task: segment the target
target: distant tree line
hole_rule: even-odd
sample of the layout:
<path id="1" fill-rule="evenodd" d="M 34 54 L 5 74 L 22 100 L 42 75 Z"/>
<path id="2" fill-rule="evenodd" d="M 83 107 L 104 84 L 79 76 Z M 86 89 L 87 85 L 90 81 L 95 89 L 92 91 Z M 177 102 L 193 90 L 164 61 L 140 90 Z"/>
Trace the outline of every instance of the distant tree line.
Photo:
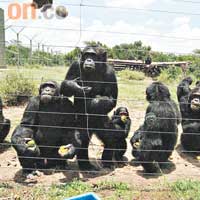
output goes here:
<path id="1" fill-rule="evenodd" d="M 152 48 L 143 44 L 142 41 L 137 41 L 128 44 L 124 43 L 110 47 L 100 42 L 92 41 L 86 41 L 84 45 L 98 45 L 106 49 L 108 53 L 108 57 L 113 59 L 136 60 L 144 60 L 149 54 L 153 61 L 157 62 L 180 61 L 191 61 L 192 63 L 189 69 L 192 72 L 196 74 L 196 76 L 200 78 L 200 49 L 194 49 L 193 54 L 183 55 L 177 55 L 173 53 L 167 53 L 152 51 Z M 58 65 L 56 66 L 66 65 L 66 66 L 70 65 L 73 61 L 79 59 L 81 50 L 79 48 L 75 48 L 71 51 L 66 54 L 56 52 L 48 52 L 40 49 L 31 51 L 29 47 L 24 47 L 21 43 L 17 45 L 15 41 L 14 43 L 6 47 L 6 60 L 8 65 L 17 65 L 36 64 L 48 66 L 53 66 Z"/>

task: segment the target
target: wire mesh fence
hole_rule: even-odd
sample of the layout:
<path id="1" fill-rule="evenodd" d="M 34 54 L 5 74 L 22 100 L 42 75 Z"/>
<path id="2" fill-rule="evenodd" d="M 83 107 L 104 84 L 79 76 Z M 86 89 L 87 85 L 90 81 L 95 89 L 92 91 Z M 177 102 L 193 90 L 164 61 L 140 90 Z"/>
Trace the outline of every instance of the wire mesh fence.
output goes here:
<path id="1" fill-rule="evenodd" d="M 46 25 L 15 25 L 15 23 L 10 24 L 6 32 L 21 28 L 40 32 L 47 31 L 55 31 L 67 35 L 68 32 L 77 32 L 75 45 L 50 43 L 52 41 L 42 42 L 38 41 L 34 38 L 28 36 L 30 43 L 26 43 L 22 37 L 28 38 L 26 34 L 16 40 L 8 41 L 0 41 L 6 44 L 6 57 L 4 58 L 9 68 L 0 71 L 0 76 L 3 82 L 10 75 L 6 73 L 12 71 L 19 73 L 38 71 L 38 73 L 44 73 L 48 71 L 48 77 L 51 76 L 55 80 L 60 83 L 64 80 L 64 75 L 57 77 L 53 74 L 60 68 L 63 72 L 67 73 L 69 66 L 77 60 L 79 63 L 80 77 L 84 77 L 81 67 L 81 52 L 84 48 L 82 40 L 84 34 L 96 33 L 100 34 L 104 34 L 108 37 L 124 35 L 122 37 L 137 36 L 143 36 L 149 38 L 157 38 L 168 41 L 172 40 L 180 42 L 177 46 L 184 46 L 183 41 L 196 42 L 200 41 L 199 37 L 185 37 L 170 36 L 167 34 L 156 34 L 140 32 L 93 29 L 88 29 L 83 25 L 85 15 L 84 11 L 88 9 L 116 9 L 126 13 L 131 11 L 145 13 L 150 13 L 166 15 L 187 15 L 195 17 L 200 15 L 197 13 L 165 10 L 149 9 L 99 5 L 82 1 L 78 4 L 63 3 L 66 6 L 78 7 L 80 20 L 79 28 L 74 28 L 58 27 L 54 24 L 50 26 Z M 90 140 L 89 151 L 93 151 L 93 155 L 88 159 L 76 158 L 71 161 L 77 163 L 78 161 L 95 163 L 98 169 L 84 170 L 72 166 L 60 169 L 56 168 L 53 172 L 82 173 L 95 173 L 100 174 L 111 173 L 121 165 L 131 167 L 131 176 L 136 176 L 139 174 L 143 176 L 156 176 L 160 175 L 169 176 L 162 171 L 149 173 L 135 167 L 138 165 L 151 164 L 156 160 L 149 160 L 149 161 L 133 159 L 132 152 L 163 153 L 173 153 L 174 158 L 164 161 L 160 160 L 156 161 L 159 165 L 174 165 L 178 168 L 175 172 L 171 172 L 170 176 L 199 177 L 199 169 L 188 174 L 188 169 L 186 172 L 180 171 L 178 166 L 189 164 L 199 166 L 199 157 L 200 149 L 190 150 L 183 149 L 180 145 L 180 140 L 179 138 L 174 149 L 142 149 L 132 148 L 130 144 L 130 139 L 135 131 L 142 125 L 145 120 L 145 110 L 148 105 L 145 94 L 145 88 L 154 81 L 148 77 L 148 81 L 142 80 L 144 82 L 127 80 L 121 76 L 116 72 L 118 80 L 119 98 L 112 98 L 112 100 L 118 101 L 118 105 L 123 106 L 128 106 L 132 123 L 128 138 L 126 140 L 128 146 L 126 149 L 118 148 L 109 148 L 99 140 Z M 90 119 L 96 117 L 97 122 L 103 117 L 107 118 L 108 114 L 92 113 L 88 112 L 87 102 L 97 99 L 94 97 L 88 97 L 84 92 L 83 96 L 79 96 L 74 99 L 79 100 L 84 104 L 85 112 L 61 112 L 46 110 L 28 110 L 24 110 L 24 105 L 17 120 L 12 117 L 13 124 L 9 135 L 9 139 L 15 127 L 20 123 L 19 119 L 25 114 L 45 115 L 49 117 L 54 116 L 58 118 L 64 117 L 67 118 L 72 115 L 76 117 L 83 117 L 84 126 L 75 124 L 70 126 L 60 125 L 55 123 L 45 124 L 36 123 L 30 125 L 26 124 L 25 127 L 32 128 L 34 131 L 40 129 L 53 130 L 57 131 L 62 130 L 67 131 L 69 130 L 84 131 L 88 132 L 86 136 L 90 137 L 97 132 L 101 135 L 101 132 L 108 134 L 112 132 L 113 137 L 123 130 L 115 128 L 97 127 L 90 123 Z M 145 58 L 149 52 L 156 58 L 155 54 L 166 54 L 173 59 L 169 61 L 182 61 L 187 55 L 186 59 L 190 58 L 186 73 L 191 73 L 194 68 L 193 64 L 195 59 L 199 59 L 199 55 L 194 53 L 170 52 L 160 52 L 151 50 L 148 46 L 140 46 L 137 48 L 128 49 L 122 46 L 115 47 L 117 48 L 102 46 L 111 58 L 120 59 L 115 57 L 121 52 L 126 56 L 129 52 L 129 60 L 132 55 L 133 60 L 140 60 L 144 63 Z M 111 169 L 103 168 L 101 163 L 109 163 L 110 160 L 101 159 L 102 150 L 113 151 L 125 151 L 129 159 L 121 160 L 112 160 L 115 167 Z M 164 135 L 176 135 L 180 138 L 180 135 L 196 136 L 198 138 L 200 133 L 199 130 L 182 131 L 182 123 L 179 127 L 179 131 L 165 131 L 166 127 L 161 130 L 141 130 L 142 134 L 156 134 L 162 137 Z M 56 156 L 44 156 L 32 156 L 18 155 L 17 159 L 34 160 L 45 162 L 50 161 L 69 161 L 65 158 Z M 109 81 L 87 80 L 81 80 L 79 84 L 86 85 L 98 85 L 103 88 L 107 86 L 116 84 L 116 82 Z M 26 74 L 23 78 L 33 82 L 38 86 L 48 78 L 43 74 L 32 77 Z M 11 142 L 1 142 L 0 144 L 3 155 L 7 151 L 13 151 L 13 149 L 7 149 L 11 146 L 22 146 L 25 144 L 14 144 Z M 195 117 L 191 118 L 190 114 L 181 118 L 182 122 L 193 123 L 199 124 L 199 113 L 195 113 Z M 30 94 L 24 94 L 17 91 L 14 93 L 9 93 L 6 97 L 26 97 L 29 99 L 38 95 L 38 93 Z M 37 147 L 47 149 L 46 151 L 51 151 L 51 149 L 59 149 L 62 145 L 50 145 L 38 144 Z M 0 169 L 12 169 L 19 170 L 21 167 L 18 162 L 17 166 L 0 164 Z M 23 170 L 30 170 L 49 171 L 53 170 L 43 167 L 24 167 Z M 174 82 L 169 84 L 171 92 L 176 99 L 175 91 L 178 85 Z M 157 118 L 160 122 L 170 120 L 179 120 L 179 117 L 172 118 L 157 116 Z M 179 102 L 181 106 L 190 107 L 192 103 L 187 101 Z M 5 113 L 12 112 L 12 107 L 0 109 L 0 113 L 4 111 Z M 102 64 L 109 65 L 110 61 L 95 61 L 95 64 Z M 87 150 L 88 148 L 74 146 L 78 151 Z M 155 100 L 149 103 L 166 103 L 166 101 Z M 1 173 L 1 181 L 12 181 L 5 178 Z M 199 2 L 191 1 L 183 1 L 186 3 L 196 4 Z M 138 91 L 141 95 L 133 94 L 131 86 L 134 88 L 134 92 Z M 59 99 L 68 99 L 68 97 L 61 95 Z M 7 5 L 10 1 L 0 1 L 2 3 Z M 178 155 L 188 159 L 177 159 Z M 185 72 L 178 77 L 184 78 Z M 67 48 L 67 54 L 62 50 Z M 0 128 L 5 123 L 1 122 Z M 185 89 L 185 86 L 178 87 Z"/>

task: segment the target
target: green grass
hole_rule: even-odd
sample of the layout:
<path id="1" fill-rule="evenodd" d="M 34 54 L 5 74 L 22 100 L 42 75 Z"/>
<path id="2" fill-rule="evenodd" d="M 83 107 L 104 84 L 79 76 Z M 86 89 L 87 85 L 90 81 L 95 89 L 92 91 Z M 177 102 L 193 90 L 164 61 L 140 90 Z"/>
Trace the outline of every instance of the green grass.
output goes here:
<path id="1" fill-rule="evenodd" d="M 18 200 L 27 199 L 46 200 L 61 200 L 65 198 L 89 192 L 95 192 L 104 200 L 121 200 L 144 199 L 147 197 L 150 199 L 161 200 L 167 199 L 172 200 L 196 200 L 200 199 L 200 182 L 196 181 L 186 180 L 178 181 L 174 183 L 163 185 L 163 188 L 169 188 L 169 191 L 156 191 L 159 188 L 154 184 L 155 191 L 140 191 L 140 189 L 146 189 L 144 188 L 134 188 L 134 179 L 133 181 L 133 185 L 112 181 L 97 182 L 96 184 L 92 184 L 78 180 L 74 180 L 74 181 L 60 185 L 53 185 L 49 187 L 41 186 L 37 185 L 29 188 L 14 183 L 8 184 L 0 184 L 0 197 L 11 197 Z M 127 106 L 131 111 L 138 110 L 145 111 L 145 109 L 148 104 L 145 98 L 145 91 L 147 86 L 152 82 L 151 78 L 142 78 L 138 79 L 134 78 L 126 78 L 130 71 L 117 73 L 119 92 L 118 104 Z M 55 80 L 59 83 L 63 80 L 67 71 L 67 67 L 51 67 L 27 68 L 28 67 L 18 69 L 24 76 L 33 81 L 37 88 L 41 82 L 45 80 Z M 180 79 L 176 79 L 172 81 L 163 82 L 169 87 L 173 100 L 177 101 L 176 94 L 176 88 Z M 0 80 L 4 80 L 10 71 L 16 71 L 16 68 L 9 68 L 9 71 L 4 70 L 0 71 Z M 21 116 L 19 116 L 19 119 L 13 120 L 15 126 L 17 124 Z M 14 198 L 15 196 L 20 198 Z"/>
<path id="2" fill-rule="evenodd" d="M 186 200 L 200 200 L 200 181 L 190 180 L 179 180 L 170 185 L 172 192 L 177 199 Z"/>
<path id="3" fill-rule="evenodd" d="M 124 70 L 117 72 L 118 76 L 120 76 L 122 79 L 127 80 L 144 80 L 145 78 L 145 76 L 143 72 L 134 71 L 130 70 Z"/>
<path id="4" fill-rule="evenodd" d="M 75 180 L 71 182 L 61 185 L 53 185 L 49 187 L 39 186 L 34 186 L 30 188 L 25 190 L 25 186 L 15 186 L 14 191 L 11 185 L 7 184 L 1 184 L 0 187 L 0 197 L 17 197 L 19 200 L 24 199 L 31 199 L 31 197 L 34 197 L 34 199 L 41 200 L 45 199 L 46 200 L 62 200 L 69 197 L 75 196 L 89 192 L 94 192 L 103 199 L 106 200 L 117 200 L 119 199 L 128 200 L 132 199 L 133 195 L 135 196 L 139 194 L 132 188 L 127 184 L 118 182 L 108 181 L 100 182 L 95 184 L 91 184 L 83 182 L 79 180 Z M 9 191 L 12 190 L 12 192 Z"/>

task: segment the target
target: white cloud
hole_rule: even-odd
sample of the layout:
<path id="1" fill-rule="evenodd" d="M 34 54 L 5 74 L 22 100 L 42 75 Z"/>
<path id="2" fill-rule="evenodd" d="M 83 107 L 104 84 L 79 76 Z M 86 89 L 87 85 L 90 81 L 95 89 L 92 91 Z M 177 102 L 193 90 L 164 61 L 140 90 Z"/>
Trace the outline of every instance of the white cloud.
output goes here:
<path id="1" fill-rule="evenodd" d="M 81 34 L 77 31 L 73 31 L 72 29 L 79 30 L 80 26 L 80 21 L 78 16 L 69 16 L 63 20 L 59 20 L 55 18 L 48 20 L 44 19 L 32 20 L 10 20 L 6 22 L 6 26 L 13 25 L 13 29 L 17 31 L 21 29 L 14 26 L 18 25 L 25 26 L 24 31 L 20 34 L 20 38 L 25 44 L 29 44 L 28 39 L 22 35 L 30 36 L 30 38 L 36 34 L 37 36 L 34 40 L 35 47 L 39 41 L 47 45 L 51 45 L 53 50 L 60 50 L 63 52 L 68 52 L 73 48 L 67 48 L 67 46 L 83 46 L 84 41 L 92 40 L 99 41 L 111 46 L 122 43 L 132 43 L 137 40 L 141 40 L 146 45 L 150 45 L 155 50 L 184 53 L 185 52 L 191 52 L 194 48 L 199 48 L 200 44 L 200 40 L 186 40 L 180 39 L 178 40 L 172 37 L 200 38 L 200 29 L 198 26 L 194 27 L 190 26 L 191 17 L 184 16 L 175 18 L 169 26 L 171 29 L 167 30 L 163 28 L 165 25 L 162 19 L 158 20 L 150 18 L 144 23 L 127 23 L 123 18 L 119 21 L 111 22 L 104 21 L 94 19 L 90 25 L 83 28 L 89 30 L 88 32 L 83 31 Z M 133 0 L 130 1 L 126 0 L 120 1 L 116 0 L 112 0 L 108 3 L 114 3 L 113 6 L 136 6 L 136 4 L 142 6 L 148 6 L 156 0 L 137 1 Z M 16 39 L 16 35 L 10 28 L 6 32 L 6 40 Z M 151 37 L 144 34 L 153 35 L 164 35 L 162 34 L 173 38 Z M 46 27 L 46 29 L 41 29 L 38 27 Z M 113 33 L 103 33 L 107 31 Z M 34 27 L 36 28 L 29 28 Z M 65 29 L 67 30 L 60 30 Z M 126 34 L 119 34 L 124 33 Z"/>
<path id="2" fill-rule="evenodd" d="M 157 0 L 109 0 L 111 1 L 105 0 L 105 4 L 108 6 L 124 7 L 132 7 L 143 8 L 148 6 L 155 2 Z"/>
<path id="3" fill-rule="evenodd" d="M 182 16 L 184 17 L 178 17 L 174 19 L 173 24 L 174 26 L 188 24 L 190 23 L 191 18 L 187 16 Z"/>

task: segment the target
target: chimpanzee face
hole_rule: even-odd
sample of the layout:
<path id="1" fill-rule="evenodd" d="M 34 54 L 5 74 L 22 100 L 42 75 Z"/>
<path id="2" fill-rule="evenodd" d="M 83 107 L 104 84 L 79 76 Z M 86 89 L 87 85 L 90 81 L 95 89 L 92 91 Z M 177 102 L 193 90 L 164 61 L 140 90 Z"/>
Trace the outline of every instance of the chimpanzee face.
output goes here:
<path id="1" fill-rule="evenodd" d="M 103 73 L 106 68 L 106 64 L 105 63 L 107 59 L 107 54 L 105 50 L 100 47 L 93 47 L 87 46 L 82 52 L 81 63 L 82 69 L 83 67 L 84 72 L 88 73 L 92 73 L 96 72 L 99 73 Z"/>
<path id="2" fill-rule="evenodd" d="M 87 72 L 91 72 L 95 71 L 95 67 L 96 63 L 95 63 L 97 60 L 97 55 L 94 53 L 85 53 L 82 58 L 83 66 L 84 71 Z"/>
<path id="3" fill-rule="evenodd" d="M 190 107 L 192 111 L 196 112 L 200 112 L 200 93 L 192 93 L 192 95 L 190 97 L 190 102 L 189 100 L 190 104 Z"/>
<path id="4" fill-rule="evenodd" d="M 129 117 L 129 113 L 127 108 L 125 107 L 119 107 L 115 112 L 114 114 L 116 117 L 120 117 L 121 121 L 125 123 L 126 123 L 126 122 Z"/>
<path id="5" fill-rule="evenodd" d="M 48 84 L 48 82 L 43 84 L 42 84 L 40 88 L 40 99 L 42 103 L 47 103 L 51 102 L 54 98 L 56 95 L 57 97 L 57 88 L 55 84 L 49 82 Z"/>

